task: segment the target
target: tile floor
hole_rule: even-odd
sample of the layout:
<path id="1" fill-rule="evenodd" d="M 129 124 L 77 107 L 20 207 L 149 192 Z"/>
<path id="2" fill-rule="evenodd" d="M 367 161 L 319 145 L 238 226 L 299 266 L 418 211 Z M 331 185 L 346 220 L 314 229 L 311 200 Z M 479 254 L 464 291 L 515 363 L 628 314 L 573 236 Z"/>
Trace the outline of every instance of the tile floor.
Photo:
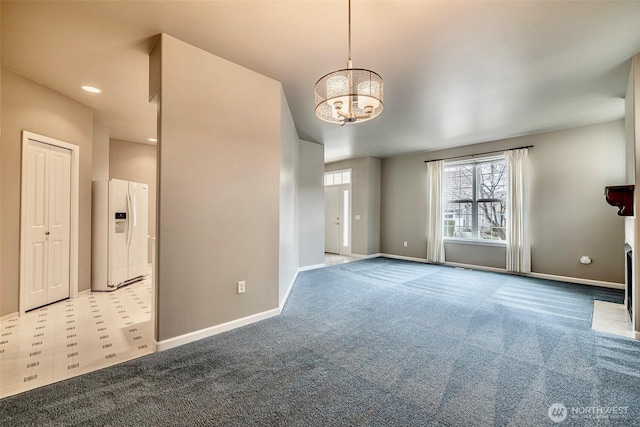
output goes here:
<path id="1" fill-rule="evenodd" d="M 67 300 L 28 312 L 23 316 L 0 322 L 0 398 L 15 394 L 145 355 L 155 351 L 151 318 L 151 275 L 144 280 L 111 292 L 98 292 L 85 294 L 75 299 Z"/>
<path id="2" fill-rule="evenodd" d="M 353 257 L 340 255 L 329 253 L 325 253 L 325 266 L 328 266 L 340 264 L 356 261 L 360 258 L 358 258 Z"/>
<path id="3" fill-rule="evenodd" d="M 619 304 L 603 301 L 595 300 L 594 305 L 592 325 L 592 329 L 617 335 L 624 336 L 630 338 L 635 338 L 635 334 L 633 330 L 631 320 L 624 304 Z"/>

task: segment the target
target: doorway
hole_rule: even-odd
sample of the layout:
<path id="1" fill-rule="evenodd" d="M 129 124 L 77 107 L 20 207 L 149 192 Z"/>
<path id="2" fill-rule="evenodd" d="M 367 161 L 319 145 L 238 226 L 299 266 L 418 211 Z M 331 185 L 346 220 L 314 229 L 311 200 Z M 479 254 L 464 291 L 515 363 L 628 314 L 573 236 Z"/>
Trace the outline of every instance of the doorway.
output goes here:
<path id="1" fill-rule="evenodd" d="M 29 132 L 23 130 L 22 143 L 21 235 L 20 288 L 20 314 L 38 307 L 76 296 L 77 292 L 78 181 L 78 146 Z"/>
<path id="2" fill-rule="evenodd" d="M 138 357 L 155 352 L 154 328 L 152 324 L 153 294 L 151 287 L 151 277 L 111 292 L 78 291 L 77 281 L 78 231 L 79 206 L 78 199 L 79 147 L 39 135 L 23 131 L 22 162 L 21 240 L 19 317 L 13 317 L 0 324 L 3 338 L 3 363 L 0 367 L 0 399 L 58 381 L 90 372 Z M 29 247 L 26 243 L 28 215 L 34 209 L 27 209 L 29 188 L 28 172 L 36 157 L 41 164 L 35 175 L 43 182 L 40 193 L 44 194 L 51 180 L 58 179 L 46 172 L 47 156 L 55 157 L 66 150 L 70 153 L 69 228 L 69 266 L 59 270 L 68 270 L 69 275 L 68 296 L 53 296 L 51 303 L 31 309 L 25 294 L 30 291 L 26 263 Z M 30 151 L 34 147 L 45 152 L 34 156 Z M 41 212 L 49 211 L 44 208 L 39 207 Z M 48 160 L 54 163 L 65 160 Z M 141 169 L 139 164 L 131 168 Z M 64 172 L 64 166 L 57 169 Z M 65 172 L 57 176 L 66 176 Z M 47 267 L 44 263 L 41 270 Z"/>
<path id="3" fill-rule="evenodd" d="M 351 200 L 352 196 L 351 185 L 351 169 L 344 170 L 325 172 L 325 252 L 328 253 L 342 255 L 351 255 Z"/>

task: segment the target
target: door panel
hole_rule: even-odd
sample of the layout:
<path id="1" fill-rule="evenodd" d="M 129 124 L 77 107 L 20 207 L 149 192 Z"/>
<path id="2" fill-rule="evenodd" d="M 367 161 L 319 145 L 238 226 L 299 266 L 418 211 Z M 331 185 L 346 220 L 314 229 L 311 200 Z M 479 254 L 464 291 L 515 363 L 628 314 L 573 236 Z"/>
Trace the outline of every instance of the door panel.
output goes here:
<path id="1" fill-rule="evenodd" d="M 62 242 L 50 242 L 50 248 L 51 256 L 50 258 L 52 262 L 49 270 L 50 288 L 62 286 L 64 281 L 63 275 L 64 257 L 64 250 Z"/>
<path id="2" fill-rule="evenodd" d="M 31 249 L 32 257 L 31 255 L 32 276 L 31 285 L 29 289 L 34 299 L 44 301 L 43 304 L 46 304 L 46 295 L 44 295 L 45 289 L 45 250 L 43 242 L 36 242 L 31 246 L 32 250 Z"/>
<path id="3" fill-rule="evenodd" d="M 70 183 L 71 179 L 70 162 L 71 155 L 70 151 L 57 147 L 49 146 L 49 185 L 48 210 L 49 252 L 48 259 L 49 265 L 47 278 L 48 282 L 48 302 L 54 302 L 69 297 L 70 272 L 69 268 L 70 252 Z"/>
<path id="4" fill-rule="evenodd" d="M 69 217 L 70 183 L 70 177 L 69 152 L 63 153 L 57 153 L 52 150 L 50 157 L 49 188 L 50 189 L 49 210 L 49 225 L 53 227 L 64 227 L 68 221 Z"/>
<path id="5" fill-rule="evenodd" d="M 325 188 L 325 252 L 339 254 L 340 252 L 340 191 L 339 186 L 330 186 Z"/>
<path id="6" fill-rule="evenodd" d="M 27 304 L 26 309 L 30 309 L 47 304 L 47 256 L 46 227 L 48 213 L 46 206 L 48 194 L 47 187 L 47 172 L 48 149 L 46 145 L 33 143 L 30 140 L 27 154 L 29 171 L 26 177 L 27 193 L 23 208 L 27 210 L 27 228 L 26 239 L 27 251 L 26 266 L 30 280 L 26 287 L 27 293 L 26 298 Z"/>
<path id="7" fill-rule="evenodd" d="M 29 182 L 32 190 L 30 193 L 30 199 L 31 205 L 29 210 L 32 214 L 30 227 L 37 228 L 44 228 L 46 220 L 46 214 L 45 203 L 47 195 L 46 192 L 46 162 L 47 152 L 39 148 L 34 148 L 32 154 L 33 171 L 34 175 Z"/>

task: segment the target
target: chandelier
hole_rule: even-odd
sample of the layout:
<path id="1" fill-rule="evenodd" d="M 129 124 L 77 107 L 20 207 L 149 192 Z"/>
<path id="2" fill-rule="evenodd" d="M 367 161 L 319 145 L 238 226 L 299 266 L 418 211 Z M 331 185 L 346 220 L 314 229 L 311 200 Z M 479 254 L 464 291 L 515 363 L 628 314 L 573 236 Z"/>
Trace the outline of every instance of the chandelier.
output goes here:
<path id="1" fill-rule="evenodd" d="M 347 68 L 331 72 L 320 78 L 315 85 L 315 113 L 318 118 L 327 122 L 336 123 L 343 125 L 349 123 L 364 122 L 377 116 L 383 111 L 383 81 L 380 75 L 370 70 L 352 67 L 351 52 L 351 0 L 347 3 L 349 11 L 348 16 L 349 27 L 348 40 L 348 55 Z"/>

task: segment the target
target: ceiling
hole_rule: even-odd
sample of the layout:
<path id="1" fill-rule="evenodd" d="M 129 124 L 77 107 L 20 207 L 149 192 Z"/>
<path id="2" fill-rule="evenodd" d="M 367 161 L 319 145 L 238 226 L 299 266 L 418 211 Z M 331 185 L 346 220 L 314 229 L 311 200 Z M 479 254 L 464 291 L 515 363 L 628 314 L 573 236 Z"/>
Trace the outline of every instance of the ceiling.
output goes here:
<path id="1" fill-rule="evenodd" d="M 95 124 L 109 129 L 112 138 L 144 143 L 156 133 L 156 108 L 148 102 L 148 54 L 156 34 L 163 32 L 281 82 L 300 138 L 324 144 L 326 161 L 367 156 L 379 157 L 465 145 L 520 135 L 619 119 L 624 115 L 624 97 L 632 56 L 640 51 L 640 1 L 512 1 L 494 2 L 484 1 L 354 0 L 352 6 L 352 65 L 377 71 L 385 81 L 384 113 L 372 121 L 342 127 L 323 122 L 314 117 L 313 84 L 323 74 L 347 66 L 347 0 L 229 1 L 53 1 L 37 2 L 1 1 L 2 65 L 95 109 Z M 90 83 L 104 91 L 99 95 L 84 93 L 79 86 Z"/>

